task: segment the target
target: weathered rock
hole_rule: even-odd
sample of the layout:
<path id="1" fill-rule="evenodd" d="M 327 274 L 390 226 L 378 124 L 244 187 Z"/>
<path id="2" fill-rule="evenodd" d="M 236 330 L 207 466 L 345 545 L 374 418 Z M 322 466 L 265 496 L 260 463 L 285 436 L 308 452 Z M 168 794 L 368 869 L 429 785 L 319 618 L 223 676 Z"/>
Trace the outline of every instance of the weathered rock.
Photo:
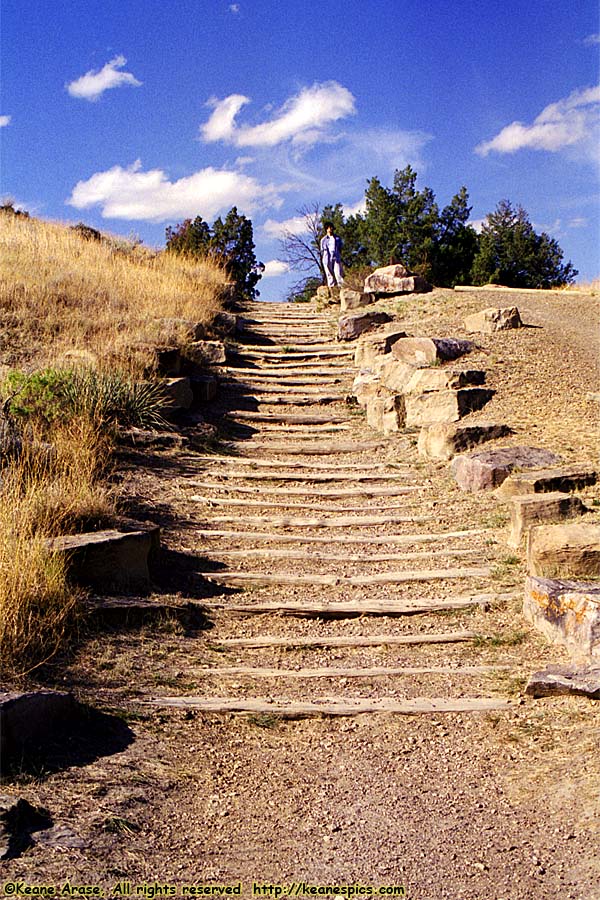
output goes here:
<path id="1" fill-rule="evenodd" d="M 363 306 L 368 305 L 373 302 L 373 297 L 368 294 L 346 288 L 340 288 L 340 307 L 342 312 L 359 308 Z"/>
<path id="2" fill-rule="evenodd" d="M 359 338 L 354 356 L 354 362 L 357 367 L 363 368 L 372 366 L 376 359 L 389 354 L 394 343 L 401 338 L 406 337 L 406 332 L 394 329 L 389 331 L 379 331 L 370 334 L 366 334 Z"/>
<path id="3" fill-rule="evenodd" d="M 422 393 L 434 391 L 455 390 L 466 387 L 483 385 L 487 374 L 481 370 L 470 369 L 462 370 L 437 367 L 417 368 L 404 388 L 405 393 Z"/>
<path id="4" fill-rule="evenodd" d="M 405 416 L 404 402 L 402 395 L 388 395 L 386 396 L 376 396 L 369 399 L 366 404 L 367 414 L 367 422 L 370 427 L 385 434 L 389 434 L 397 432 L 404 428 Z"/>
<path id="5" fill-rule="evenodd" d="M 224 311 L 220 311 L 214 318 L 214 325 L 218 332 L 227 335 L 232 335 L 236 333 L 238 329 L 238 316 L 232 313 Z M 204 333 L 198 333 L 198 336 L 193 338 L 194 341 L 200 340 L 205 336 Z"/>
<path id="6" fill-rule="evenodd" d="M 600 525 L 591 523 L 575 523 L 533 526 L 529 531 L 528 550 L 528 574 L 551 578 L 583 578 L 600 576 Z"/>
<path id="7" fill-rule="evenodd" d="M 337 340 L 344 341 L 355 340 L 362 334 L 375 328 L 379 325 L 391 321 L 391 316 L 383 312 L 372 311 L 364 313 L 343 316 L 339 319 Z"/>
<path id="8" fill-rule="evenodd" d="M 523 610 L 525 619 L 552 642 L 565 646 L 573 659 L 579 661 L 600 660 L 600 584 L 591 584 L 579 581 L 555 580 L 530 575 L 526 580 Z"/>
<path id="9" fill-rule="evenodd" d="M 189 377 L 166 378 L 160 383 L 164 390 L 166 399 L 165 408 L 173 411 L 183 409 L 189 409 L 192 405 L 194 398 Z"/>
<path id="10" fill-rule="evenodd" d="M 482 423 L 471 425 L 439 423 L 422 429 L 419 436 L 418 445 L 418 451 L 421 456 L 431 459 L 450 460 L 457 454 L 465 451 L 483 442 L 500 438 L 510 434 L 511 430 L 507 425 L 501 424 Z M 423 369 L 418 372 L 426 372 L 429 370 Z"/>
<path id="11" fill-rule="evenodd" d="M 395 358 L 410 365 L 417 367 L 424 367 L 447 361 L 454 360 L 471 351 L 474 346 L 471 341 L 459 339 L 445 338 L 408 337 L 395 342 L 391 351 Z"/>
<path id="12" fill-rule="evenodd" d="M 407 427 L 421 426 L 429 426 L 441 423 L 449 423 L 457 421 L 464 416 L 483 407 L 493 397 L 494 391 L 486 388 L 474 387 L 457 390 L 434 391 L 418 394 L 408 394 L 405 390 L 404 395 Z"/>
<path id="13" fill-rule="evenodd" d="M 4 771 L 18 761 L 25 751 L 33 751 L 59 734 L 66 724 L 73 720 L 79 710 L 71 693 L 48 690 L 38 690 L 22 693 L 0 693 L 0 765 Z"/>
<path id="14" fill-rule="evenodd" d="M 219 341 L 206 341 L 202 340 L 189 343 L 183 350 L 185 358 L 197 366 L 202 367 L 221 364 L 226 361 L 226 353 L 224 344 Z"/>
<path id="15" fill-rule="evenodd" d="M 544 449 L 525 446 L 516 446 L 458 455 L 453 459 L 451 466 L 455 479 L 462 490 L 474 492 L 481 490 L 490 490 L 499 486 L 510 474 L 515 467 L 526 468 L 538 468 L 545 465 L 553 465 L 561 462 L 560 457 L 553 453 Z"/>
<path id="16" fill-rule="evenodd" d="M 388 389 L 395 392 L 403 392 L 415 372 L 415 367 L 394 358 L 393 354 L 390 353 L 378 360 L 376 366 L 381 382 Z"/>
<path id="17" fill-rule="evenodd" d="M 486 334 L 490 334 L 499 331 L 519 328 L 523 325 L 518 308 L 514 307 L 497 308 L 491 307 L 465 317 L 464 323 L 466 331 L 472 333 L 477 332 Z"/>
<path id="18" fill-rule="evenodd" d="M 323 302 L 328 302 L 331 296 L 329 287 L 325 285 L 321 285 L 316 289 L 316 293 L 315 295 L 317 299 Z"/>
<path id="19" fill-rule="evenodd" d="M 203 340 L 206 335 L 206 331 L 205 327 L 202 323 L 183 318 L 176 318 L 173 317 L 161 319 L 165 335 L 165 339 L 175 339 L 175 343 L 181 340 L 185 342 Z"/>
<path id="20" fill-rule="evenodd" d="M 580 489 L 595 484 L 598 479 L 598 471 L 592 467 L 579 465 L 547 469 L 539 469 L 515 473 L 505 480 L 498 490 L 498 496 L 505 497 L 519 495 L 558 491 L 564 493 Z"/>
<path id="21" fill-rule="evenodd" d="M 103 590 L 128 591 L 132 590 L 143 592 L 150 588 L 149 560 L 152 554 L 156 554 L 160 530 L 158 526 L 139 523 L 138 527 L 133 526 L 127 531 L 121 528 L 77 535 L 56 537 L 47 541 L 48 549 L 66 558 L 70 578 L 77 583 Z"/>
<path id="22" fill-rule="evenodd" d="M 366 278 L 364 289 L 366 293 L 384 294 L 413 293 L 427 292 L 432 290 L 432 286 L 422 277 L 418 275 L 413 275 L 403 266 L 399 264 L 378 268 Z"/>
<path id="23" fill-rule="evenodd" d="M 146 370 L 146 374 L 149 376 L 156 374 L 163 377 L 175 377 L 180 374 L 182 365 L 181 351 L 179 347 L 171 346 L 162 346 L 158 347 L 140 347 L 151 360 Z"/>
<path id="24" fill-rule="evenodd" d="M 194 403 L 203 405 L 211 402 L 216 398 L 218 389 L 217 385 L 217 381 L 215 377 L 211 375 L 201 375 L 199 374 L 190 376 L 190 384 L 193 395 Z"/>
<path id="25" fill-rule="evenodd" d="M 592 699 L 600 699 L 600 667 L 576 668 L 565 666 L 552 665 L 543 670 L 532 674 L 525 689 L 525 693 L 536 698 L 548 697 L 572 694 L 586 696 Z"/>
<path id="26" fill-rule="evenodd" d="M 353 384 L 352 392 L 360 406 L 366 407 L 369 400 L 382 394 L 388 392 L 381 384 L 378 376 L 369 369 L 362 369 L 355 378 Z"/>
<path id="27" fill-rule="evenodd" d="M 573 495 L 559 492 L 537 495 L 513 496 L 510 500 L 510 514 L 511 518 L 507 543 L 514 548 L 518 548 L 523 537 L 531 526 L 543 523 L 556 522 L 584 514 L 588 510 L 580 498 Z"/>
<path id="28" fill-rule="evenodd" d="M 10 795 L 0 795 L 0 860 L 17 858 L 37 841 L 37 833 L 51 825 L 52 821 L 46 809 L 32 806 L 27 800 Z M 36 841 L 33 840 L 32 834 L 36 834 Z"/>

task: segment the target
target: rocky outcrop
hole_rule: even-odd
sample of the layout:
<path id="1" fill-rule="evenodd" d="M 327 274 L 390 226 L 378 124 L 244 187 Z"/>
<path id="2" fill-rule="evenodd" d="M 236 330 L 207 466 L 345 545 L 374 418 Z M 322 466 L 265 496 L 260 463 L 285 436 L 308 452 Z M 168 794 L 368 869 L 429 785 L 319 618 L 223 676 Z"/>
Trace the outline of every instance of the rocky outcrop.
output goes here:
<path id="1" fill-rule="evenodd" d="M 185 358 L 197 366 L 202 367 L 226 363 L 226 353 L 224 344 L 219 341 L 202 341 L 190 342 L 183 350 Z"/>

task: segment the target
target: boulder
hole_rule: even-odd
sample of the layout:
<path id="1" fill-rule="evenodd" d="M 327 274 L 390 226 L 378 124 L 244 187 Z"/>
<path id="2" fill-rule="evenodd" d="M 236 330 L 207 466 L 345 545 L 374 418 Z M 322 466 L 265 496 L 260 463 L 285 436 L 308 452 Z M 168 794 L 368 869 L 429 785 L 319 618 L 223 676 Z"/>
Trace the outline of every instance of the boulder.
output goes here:
<path id="1" fill-rule="evenodd" d="M 532 526 L 529 532 L 527 560 L 529 574 L 549 578 L 583 578 L 600 576 L 600 524 L 578 522 L 576 523 Z"/>
<path id="2" fill-rule="evenodd" d="M 217 392 L 217 379 L 212 375 L 204 375 L 198 374 L 191 376 L 189 380 L 193 396 L 194 402 L 201 405 L 212 402 L 216 398 Z"/>
<path id="3" fill-rule="evenodd" d="M 530 527 L 542 523 L 557 522 L 565 519 L 577 517 L 587 512 L 587 508 L 579 498 L 571 494 L 557 492 L 537 495 L 514 496 L 510 498 L 510 524 L 507 542 L 510 546 L 515 548 L 519 547 L 523 536 L 527 534 Z"/>
<path id="4" fill-rule="evenodd" d="M 563 580 L 555 580 L 530 575 L 526 578 L 523 612 L 525 619 L 552 642 L 565 646 L 572 658 L 577 661 L 587 662 L 600 660 L 600 584 Z"/>
<path id="5" fill-rule="evenodd" d="M 186 377 L 166 378 L 160 383 L 164 390 L 166 399 L 165 408 L 171 411 L 185 409 L 189 409 L 193 403 L 194 397 L 190 383 L 190 379 Z"/>
<path id="6" fill-rule="evenodd" d="M 8 692 L 0 693 L 0 766 L 4 769 L 18 761 L 26 750 L 31 751 L 41 746 L 44 742 L 55 738 L 78 713 L 78 707 L 71 693 L 43 689 L 29 692 Z"/>
<path id="7" fill-rule="evenodd" d="M 404 388 L 405 393 L 422 393 L 434 391 L 455 390 L 465 387 L 478 386 L 485 384 L 486 373 L 481 370 L 470 369 L 461 370 L 437 367 L 416 369 Z"/>
<path id="8" fill-rule="evenodd" d="M 577 465 L 573 466 L 545 469 L 537 469 L 525 472 L 514 473 L 506 479 L 498 490 L 498 496 L 507 497 L 518 495 L 552 492 L 568 492 L 582 489 L 596 483 L 598 479 L 598 473 L 593 467 Z"/>
<path id="9" fill-rule="evenodd" d="M 519 328 L 523 325 L 518 308 L 514 307 L 497 308 L 491 307 L 465 317 L 464 321 L 465 329 L 468 333 L 480 332 L 478 333 L 490 334 L 499 331 Z"/>
<path id="10" fill-rule="evenodd" d="M 392 353 L 379 358 L 376 364 L 378 373 L 382 384 L 391 391 L 399 392 L 403 392 L 406 386 L 412 377 L 415 371 L 415 367 L 394 358 Z"/>
<path id="11" fill-rule="evenodd" d="M 195 365 L 201 367 L 223 364 L 226 360 L 226 353 L 224 344 L 219 341 L 201 341 L 190 342 L 183 350 L 184 356 Z"/>
<path id="12" fill-rule="evenodd" d="M 476 410 L 480 409 L 492 398 L 494 391 L 486 388 L 474 387 L 457 390 L 434 391 L 417 394 L 404 392 L 407 427 L 435 425 L 441 423 L 451 423 Z"/>
<path id="13" fill-rule="evenodd" d="M 373 298 L 371 295 L 361 292 L 352 290 L 348 288 L 340 288 L 340 307 L 342 312 L 362 307 L 373 302 Z"/>
<path id="14" fill-rule="evenodd" d="M 341 341 L 348 341 L 357 339 L 360 335 L 377 327 L 377 326 L 391 321 L 391 316 L 383 312 L 371 311 L 363 313 L 343 316 L 339 319 L 337 339 Z"/>
<path id="15" fill-rule="evenodd" d="M 575 668 L 568 666 L 552 665 L 543 670 L 532 674 L 529 679 L 525 690 L 526 694 L 535 698 L 569 695 L 579 695 L 586 696 L 592 699 L 600 699 L 600 666 L 593 666 L 585 668 Z"/>
<path id="16" fill-rule="evenodd" d="M 403 265 L 397 264 L 378 268 L 365 279 L 364 289 L 366 293 L 379 294 L 418 293 L 431 291 L 432 287 L 424 278 L 418 275 L 413 275 Z"/>
<path id="17" fill-rule="evenodd" d="M 474 349 L 474 344 L 467 340 L 448 338 L 407 337 L 396 341 L 392 348 L 392 353 L 395 358 L 410 365 L 417 367 L 426 367 L 446 361 L 454 360 Z"/>
<path id="18" fill-rule="evenodd" d="M 370 427 L 384 434 L 389 434 L 397 432 L 404 428 L 405 416 L 404 403 L 401 395 L 389 395 L 385 396 L 376 396 L 369 399 L 366 404 L 367 416 L 367 422 Z"/>
<path id="19" fill-rule="evenodd" d="M 221 333 L 229 336 L 235 334 L 238 329 L 238 316 L 232 313 L 224 311 L 221 311 L 215 315 L 213 322 L 214 327 Z M 203 338 L 205 334 L 199 333 L 197 337 L 193 340 L 199 340 Z"/>
<path id="20" fill-rule="evenodd" d="M 379 396 L 383 393 L 387 394 L 387 391 L 381 384 L 378 376 L 369 369 L 362 369 L 355 378 L 353 383 L 352 394 L 356 397 L 358 404 L 362 407 L 366 407 L 369 400 L 375 397 Z"/>
<path id="21" fill-rule="evenodd" d="M 499 486 L 510 474 L 515 467 L 526 468 L 538 468 L 544 465 L 553 465 L 562 461 L 555 453 L 543 449 L 525 446 L 516 446 L 458 455 L 453 460 L 451 464 L 452 471 L 459 486 L 462 490 L 473 492 L 481 490 L 490 490 Z"/>
<path id="22" fill-rule="evenodd" d="M 500 424 L 482 423 L 471 425 L 439 423 L 422 429 L 419 436 L 418 445 L 418 454 L 429 459 L 450 460 L 457 454 L 461 453 L 483 442 L 500 438 L 510 434 L 512 430 L 506 425 Z M 425 369 L 418 372 L 428 372 Z"/>
<path id="23" fill-rule="evenodd" d="M 393 330 L 389 331 L 378 331 L 370 334 L 366 334 L 359 338 L 354 356 L 354 362 L 357 367 L 371 367 L 376 360 L 385 355 L 389 354 L 394 343 L 401 338 L 406 337 L 406 332 L 398 330 Z"/>

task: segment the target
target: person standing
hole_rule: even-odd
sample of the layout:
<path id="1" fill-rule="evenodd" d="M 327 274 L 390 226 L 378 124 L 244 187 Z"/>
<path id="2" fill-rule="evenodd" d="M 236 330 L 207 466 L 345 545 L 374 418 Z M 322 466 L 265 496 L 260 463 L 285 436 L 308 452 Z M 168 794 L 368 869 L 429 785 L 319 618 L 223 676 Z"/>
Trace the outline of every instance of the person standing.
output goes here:
<path id="1" fill-rule="evenodd" d="M 328 287 L 341 286 L 343 283 L 343 269 L 341 255 L 342 241 L 340 237 L 334 234 L 334 228 L 332 222 L 326 222 L 324 225 L 326 233 L 321 240 L 320 245 L 321 256 Z"/>

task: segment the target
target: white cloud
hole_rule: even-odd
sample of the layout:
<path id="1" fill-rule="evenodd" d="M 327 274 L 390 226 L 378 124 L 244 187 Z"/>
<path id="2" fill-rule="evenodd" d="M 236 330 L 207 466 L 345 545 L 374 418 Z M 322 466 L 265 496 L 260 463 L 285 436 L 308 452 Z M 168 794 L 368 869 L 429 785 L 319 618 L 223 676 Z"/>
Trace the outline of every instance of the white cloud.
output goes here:
<path id="1" fill-rule="evenodd" d="M 262 227 L 262 231 L 268 236 L 274 238 L 282 238 L 285 232 L 297 235 L 308 233 L 307 223 L 304 216 L 296 216 L 283 221 L 278 221 L 271 219 L 267 219 Z"/>
<path id="2" fill-rule="evenodd" d="M 169 181 L 167 175 L 160 169 L 142 171 L 140 160 L 129 167 L 115 166 L 76 184 L 67 203 L 79 209 L 101 207 L 103 218 L 112 218 L 156 222 L 199 215 L 208 220 L 235 205 L 245 212 L 281 204 L 274 185 L 260 183 L 257 179 L 232 170 L 220 170 L 209 167 L 173 182 Z"/>
<path id="3" fill-rule="evenodd" d="M 0 115 L 0 127 L 5 127 L 9 125 L 11 121 L 11 116 L 7 115 Z"/>
<path id="4" fill-rule="evenodd" d="M 470 220 L 466 223 L 473 228 L 477 233 L 481 233 L 484 224 L 486 223 L 487 219 L 476 219 L 474 220 Z"/>
<path id="5" fill-rule="evenodd" d="M 483 142 L 476 146 L 475 152 L 482 156 L 487 156 L 491 151 L 503 154 L 512 153 L 524 148 L 554 152 L 573 147 L 582 148 L 585 155 L 597 155 L 597 149 L 592 146 L 596 144 L 598 127 L 600 122 L 600 85 L 575 91 L 567 97 L 549 105 L 539 114 L 530 126 L 516 121 L 505 127 L 491 141 Z"/>
<path id="6" fill-rule="evenodd" d="M 101 70 L 91 70 L 79 78 L 69 83 L 66 87 L 69 94 L 74 97 L 91 101 L 96 101 L 106 90 L 122 86 L 122 85 L 141 86 L 141 82 L 136 79 L 130 72 L 118 71 L 126 65 L 126 57 L 119 55 L 112 59 Z"/>
<path id="7" fill-rule="evenodd" d="M 214 110 L 207 122 L 200 128 L 201 137 L 207 142 L 221 140 L 230 142 L 239 147 L 269 147 L 288 141 L 305 144 L 313 144 L 322 137 L 324 127 L 355 112 L 355 100 L 349 90 L 333 80 L 323 83 L 316 83 L 288 99 L 281 108 L 269 120 L 257 125 L 237 125 L 235 120 L 241 108 L 249 102 L 249 98 L 239 94 L 234 94 L 220 101 L 214 99 L 209 102 Z"/>
<path id="8" fill-rule="evenodd" d="M 567 227 L 571 229 L 583 228 L 589 226 L 589 221 L 586 217 L 580 216 L 576 216 L 568 221 Z"/>
<path id="9" fill-rule="evenodd" d="M 238 14 L 240 11 L 240 4 L 238 3 L 234 3 L 229 5 L 229 11 L 233 14 Z"/>
<path id="10" fill-rule="evenodd" d="M 589 35 L 584 38 L 582 43 L 587 46 L 592 46 L 600 44 L 600 34 L 594 33 Z"/>
<path id="11" fill-rule="evenodd" d="M 344 204 L 343 206 L 344 216 L 347 218 L 351 216 L 359 215 L 363 215 L 366 210 L 366 202 L 364 197 L 354 204 L 350 205 Z"/>
<path id="12" fill-rule="evenodd" d="M 265 267 L 262 276 L 264 278 L 280 276 L 289 272 L 290 267 L 285 261 L 274 259 L 265 263 Z"/>

